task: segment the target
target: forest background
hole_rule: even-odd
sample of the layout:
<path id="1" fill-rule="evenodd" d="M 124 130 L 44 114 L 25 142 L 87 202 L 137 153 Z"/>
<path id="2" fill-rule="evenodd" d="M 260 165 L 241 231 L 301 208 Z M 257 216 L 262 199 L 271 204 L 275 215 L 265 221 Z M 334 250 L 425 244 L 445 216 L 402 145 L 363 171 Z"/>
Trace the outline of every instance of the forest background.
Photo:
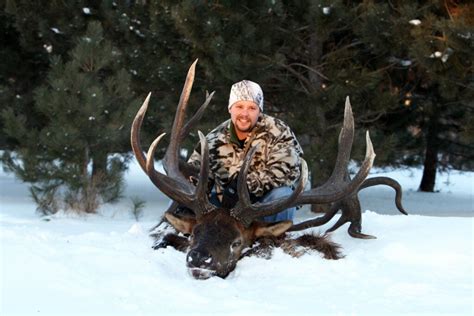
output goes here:
<path id="1" fill-rule="evenodd" d="M 289 123 L 303 147 L 312 175 L 313 186 L 327 178 L 337 151 L 337 138 L 342 119 L 345 97 L 350 96 L 355 116 L 357 133 L 352 156 L 359 162 L 365 151 L 364 134 L 369 129 L 375 148 L 377 166 L 424 166 L 419 190 L 430 192 L 435 188 L 436 172 L 441 169 L 474 170 L 473 36 L 474 6 L 470 1 L 441 0 L 415 1 L 154 1 L 45 1 L 5 0 L 0 13 L 0 145 L 3 167 L 31 185 L 30 191 L 41 213 L 50 214 L 62 208 L 94 213 L 100 204 L 117 201 L 123 189 L 123 174 L 130 160 L 129 130 L 133 117 L 148 92 L 152 92 L 151 104 L 142 138 L 145 145 L 162 132 L 169 132 L 187 68 L 197 57 L 199 61 L 190 106 L 195 109 L 203 102 L 207 91 L 216 93 L 198 127 L 205 133 L 228 117 L 227 103 L 230 84 L 246 78 L 259 83 L 265 93 L 265 112 Z M 189 153 L 197 142 L 197 132 L 193 131 L 186 144 Z"/>

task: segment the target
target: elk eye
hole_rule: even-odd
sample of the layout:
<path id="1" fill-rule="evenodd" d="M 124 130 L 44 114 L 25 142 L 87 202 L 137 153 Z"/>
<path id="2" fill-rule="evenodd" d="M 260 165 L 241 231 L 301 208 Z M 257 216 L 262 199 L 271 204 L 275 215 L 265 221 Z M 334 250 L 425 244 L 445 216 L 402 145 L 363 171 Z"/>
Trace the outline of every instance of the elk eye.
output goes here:
<path id="1" fill-rule="evenodd" d="M 242 241 L 241 240 L 237 240 L 233 242 L 231 246 L 232 248 L 236 248 L 241 246 L 242 245 Z"/>

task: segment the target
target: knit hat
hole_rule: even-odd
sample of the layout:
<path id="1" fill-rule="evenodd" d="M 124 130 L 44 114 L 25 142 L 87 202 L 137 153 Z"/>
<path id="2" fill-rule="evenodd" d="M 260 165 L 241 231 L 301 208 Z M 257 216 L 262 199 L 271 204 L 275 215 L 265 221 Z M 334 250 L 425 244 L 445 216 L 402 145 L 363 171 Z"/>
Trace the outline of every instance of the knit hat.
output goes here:
<path id="1" fill-rule="evenodd" d="M 263 92 L 261 88 L 257 83 L 247 80 L 243 80 L 232 85 L 230 93 L 229 100 L 228 108 L 230 109 L 232 105 L 236 102 L 241 101 L 252 101 L 256 103 L 259 107 L 263 113 L 263 100 L 264 102 Z"/>

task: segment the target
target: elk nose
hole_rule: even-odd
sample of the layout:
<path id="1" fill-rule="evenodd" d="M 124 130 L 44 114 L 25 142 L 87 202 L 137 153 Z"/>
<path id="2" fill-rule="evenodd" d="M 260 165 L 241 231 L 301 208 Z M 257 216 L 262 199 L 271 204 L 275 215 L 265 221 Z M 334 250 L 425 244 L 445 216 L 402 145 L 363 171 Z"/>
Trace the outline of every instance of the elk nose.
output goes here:
<path id="1" fill-rule="evenodd" d="M 198 268 L 209 267 L 212 261 L 212 256 L 206 251 L 203 250 L 191 249 L 187 255 L 187 262 L 189 266 L 198 267 Z"/>

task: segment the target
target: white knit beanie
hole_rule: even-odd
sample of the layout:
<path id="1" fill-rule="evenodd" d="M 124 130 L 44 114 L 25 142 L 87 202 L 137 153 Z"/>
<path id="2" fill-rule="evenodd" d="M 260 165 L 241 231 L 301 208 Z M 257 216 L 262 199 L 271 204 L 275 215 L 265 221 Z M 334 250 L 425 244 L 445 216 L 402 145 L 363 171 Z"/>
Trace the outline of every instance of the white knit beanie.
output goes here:
<path id="1" fill-rule="evenodd" d="M 247 80 L 243 80 L 232 85 L 229 98 L 228 108 L 230 109 L 233 104 L 238 101 L 252 101 L 256 103 L 259 107 L 263 113 L 263 104 L 264 100 L 262 88 L 257 83 Z"/>

